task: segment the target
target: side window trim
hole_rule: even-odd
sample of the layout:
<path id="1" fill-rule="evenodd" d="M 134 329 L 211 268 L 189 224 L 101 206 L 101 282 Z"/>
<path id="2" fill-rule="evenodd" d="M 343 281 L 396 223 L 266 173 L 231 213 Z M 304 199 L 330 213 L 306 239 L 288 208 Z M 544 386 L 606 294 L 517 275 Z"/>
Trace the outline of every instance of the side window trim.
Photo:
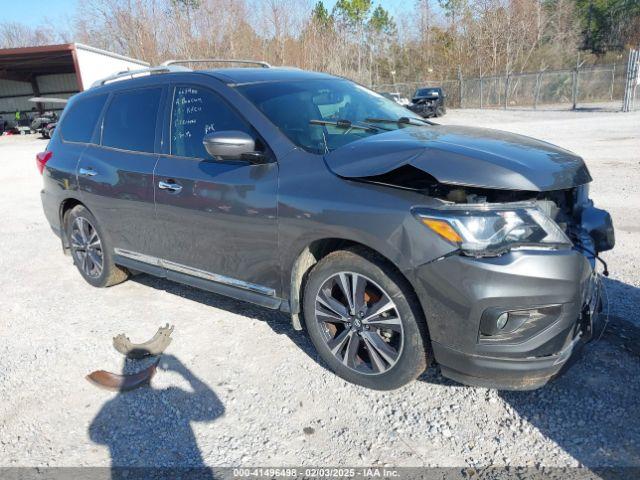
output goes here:
<path id="1" fill-rule="evenodd" d="M 103 145 L 104 122 L 107 111 L 113 100 L 114 96 L 114 92 L 110 92 L 102 112 L 101 111 L 101 115 L 99 125 L 100 125 L 98 146 L 102 147 Z"/>
<path id="2" fill-rule="evenodd" d="M 129 153 L 145 155 L 157 155 L 161 154 L 162 146 L 162 136 L 164 104 L 166 100 L 167 88 L 167 84 L 155 84 L 149 85 L 117 90 L 110 92 L 102 111 L 99 120 L 99 142 L 94 144 L 100 148 Z M 156 115 L 155 124 L 153 152 L 148 152 L 136 150 L 132 150 L 105 145 L 103 144 L 104 128 L 104 123 L 108 109 L 116 96 L 118 95 L 140 90 L 147 90 L 149 89 L 161 89 L 157 113 Z"/>

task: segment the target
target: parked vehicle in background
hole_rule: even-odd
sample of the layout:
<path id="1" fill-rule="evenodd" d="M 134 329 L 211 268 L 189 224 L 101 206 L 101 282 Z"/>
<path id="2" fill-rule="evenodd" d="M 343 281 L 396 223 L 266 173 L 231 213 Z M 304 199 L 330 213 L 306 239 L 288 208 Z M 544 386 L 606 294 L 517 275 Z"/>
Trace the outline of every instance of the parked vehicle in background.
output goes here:
<path id="1" fill-rule="evenodd" d="M 57 125 L 57 122 L 53 122 L 46 125 L 42 130 L 42 134 L 44 138 L 51 138 L 52 135 Z"/>
<path id="2" fill-rule="evenodd" d="M 17 133 L 21 135 L 25 135 L 35 133 L 35 131 L 31 129 L 32 128 L 28 125 L 22 125 L 15 127 L 16 134 Z"/>
<path id="3" fill-rule="evenodd" d="M 44 134 L 44 130 L 47 125 L 57 122 L 57 115 L 53 112 L 49 112 L 45 112 L 41 115 L 36 115 L 32 121 L 30 126 L 31 130 L 35 132 Z"/>
<path id="4" fill-rule="evenodd" d="M 389 99 L 392 100 L 398 104 L 405 107 L 411 104 L 411 101 L 407 98 L 402 96 L 401 93 L 397 92 L 380 92 L 380 94 Z"/>
<path id="5" fill-rule="evenodd" d="M 424 118 L 444 116 L 446 112 L 445 101 L 446 96 L 441 87 L 426 87 L 417 89 L 408 108 L 419 115 Z"/>
<path id="6" fill-rule="evenodd" d="M 51 110 L 52 111 L 46 111 L 41 114 L 35 114 L 31 122 L 30 127 L 32 131 L 42 134 L 44 138 L 50 138 L 50 130 L 49 125 L 54 125 L 58 121 L 58 116 L 56 112 Z M 50 105 L 65 105 L 69 100 L 65 98 L 49 97 L 32 97 L 28 101 L 41 105 L 45 104 Z"/>
<path id="7" fill-rule="evenodd" d="M 466 384 L 509 389 L 530 389 L 542 386 L 561 371 L 576 347 L 596 333 L 601 290 L 596 265 L 598 253 L 613 248 L 614 234 L 610 214 L 595 207 L 589 197 L 590 175 L 581 157 L 536 139 L 494 130 L 432 124 L 386 98 L 346 79 L 295 69 L 261 68 L 231 68 L 201 71 L 166 66 L 146 71 L 155 74 L 124 80 L 135 72 L 118 74 L 71 99 L 47 147 L 36 159 L 44 184 L 41 194 L 45 216 L 84 279 L 96 288 L 125 281 L 132 272 L 144 272 L 290 313 L 294 329 L 305 329 L 326 365 L 346 380 L 375 389 L 394 389 L 418 377 L 433 361 L 439 364 L 443 375 Z"/>

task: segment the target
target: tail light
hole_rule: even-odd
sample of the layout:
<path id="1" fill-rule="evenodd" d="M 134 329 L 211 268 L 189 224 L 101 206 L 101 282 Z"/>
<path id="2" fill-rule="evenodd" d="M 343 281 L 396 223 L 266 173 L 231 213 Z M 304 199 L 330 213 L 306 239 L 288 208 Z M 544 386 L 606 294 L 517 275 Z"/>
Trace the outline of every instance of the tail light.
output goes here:
<path id="1" fill-rule="evenodd" d="M 45 166 L 47 162 L 51 159 L 52 155 L 52 151 L 47 151 L 45 152 L 41 152 L 36 155 L 36 162 L 39 173 L 42 174 Z"/>

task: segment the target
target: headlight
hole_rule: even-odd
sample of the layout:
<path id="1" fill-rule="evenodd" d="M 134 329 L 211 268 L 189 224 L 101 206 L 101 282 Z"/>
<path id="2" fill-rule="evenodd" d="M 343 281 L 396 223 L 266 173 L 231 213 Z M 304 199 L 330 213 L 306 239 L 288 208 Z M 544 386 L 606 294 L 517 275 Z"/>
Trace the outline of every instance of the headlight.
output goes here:
<path id="1" fill-rule="evenodd" d="M 516 246 L 533 246 L 550 248 L 571 245 L 570 240 L 555 222 L 535 206 L 530 204 L 516 206 L 512 204 L 494 205 L 481 204 L 477 205 L 454 205 L 443 210 L 417 209 L 415 213 L 421 222 L 446 240 L 459 246 L 462 251 L 475 256 L 496 255 Z"/>

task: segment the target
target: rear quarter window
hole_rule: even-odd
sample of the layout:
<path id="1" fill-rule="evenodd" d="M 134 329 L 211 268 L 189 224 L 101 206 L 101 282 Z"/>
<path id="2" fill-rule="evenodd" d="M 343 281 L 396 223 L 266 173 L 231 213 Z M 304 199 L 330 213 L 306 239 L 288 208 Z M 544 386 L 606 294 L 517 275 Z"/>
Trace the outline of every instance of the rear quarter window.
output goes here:
<path id="1" fill-rule="evenodd" d="M 127 91 L 115 94 L 107 109 L 104 119 L 102 145 L 125 150 L 152 153 L 154 150 L 156 123 L 160 100 L 163 87 Z"/>
<path id="2" fill-rule="evenodd" d="M 70 106 L 70 110 L 63 117 L 60 127 L 60 133 L 64 141 L 86 143 L 90 143 L 97 122 L 107 98 L 107 94 L 103 94 L 79 99 Z"/>

